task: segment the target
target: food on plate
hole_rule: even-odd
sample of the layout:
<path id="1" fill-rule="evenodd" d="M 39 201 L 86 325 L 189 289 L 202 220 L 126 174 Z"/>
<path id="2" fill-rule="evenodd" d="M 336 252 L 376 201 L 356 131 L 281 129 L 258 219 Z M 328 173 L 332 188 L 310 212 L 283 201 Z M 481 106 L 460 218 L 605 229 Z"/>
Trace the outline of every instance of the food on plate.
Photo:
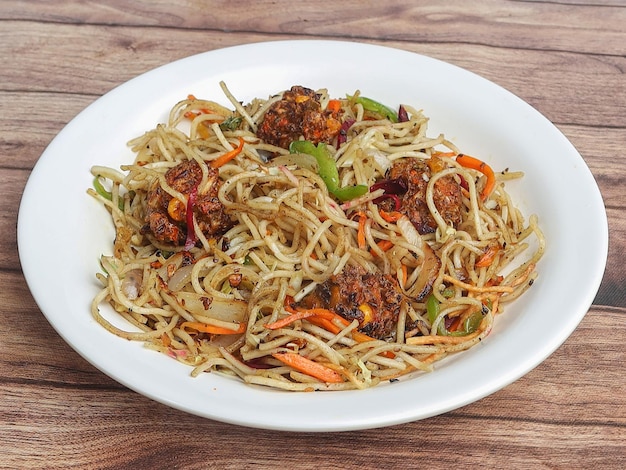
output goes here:
<path id="1" fill-rule="evenodd" d="M 362 389 L 395 380 L 415 371 L 431 371 L 436 361 L 475 345 L 490 333 L 495 317 L 536 282 L 537 264 L 545 251 L 545 241 L 534 214 L 526 220 L 504 186 L 523 176 L 520 172 L 494 170 L 487 162 L 462 153 L 442 135 L 427 134 L 428 117 L 407 103 L 392 108 L 358 92 L 339 98 L 300 85 L 244 104 L 221 82 L 227 106 L 190 95 L 172 108 L 168 120 L 128 143 L 136 158 L 119 170 L 103 166 L 93 166 L 94 187 L 87 191 L 107 209 L 116 230 L 110 253 L 101 255 L 100 290 L 91 304 L 93 317 L 107 330 L 123 338 L 139 341 L 192 367 L 191 375 L 217 371 L 253 384 L 294 391 Z M 128 326 L 120 328 L 120 316 Z"/>

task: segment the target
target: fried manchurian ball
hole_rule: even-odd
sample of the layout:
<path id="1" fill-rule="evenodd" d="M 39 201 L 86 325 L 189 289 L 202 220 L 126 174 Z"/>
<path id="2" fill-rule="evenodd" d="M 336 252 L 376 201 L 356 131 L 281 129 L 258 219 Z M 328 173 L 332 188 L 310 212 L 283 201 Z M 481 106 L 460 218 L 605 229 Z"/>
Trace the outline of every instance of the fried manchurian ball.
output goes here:
<path id="1" fill-rule="evenodd" d="M 360 267 L 350 265 L 345 267 L 343 271 L 317 286 L 315 290 L 300 301 L 300 306 L 306 308 L 324 308 L 333 311 L 350 321 L 357 319 L 359 323 L 359 331 L 378 339 L 390 338 L 394 335 L 402 303 L 405 299 L 404 295 L 396 281 L 392 276 L 379 273 L 371 273 Z"/>
<path id="2" fill-rule="evenodd" d="M 291 142 L 301 137 L 316 144 L 320 142 L 330 143 L 339 132 L 341 127 L 340 117 L 341 111 L 322 110 L 319 95 L 313 90 L 300 86 L 294 86 L 289 90 L 284 92 L 282 98 L 270 106 L 264 115 L 257 129 L 257 136 L 266 142 L 284 148 L 288 148 Z"/>
<path id="3" fill-rule="evenodd" d="M 152 233 L 156 239 L 164 243 L 178 245 L 184 244 L 187 236 L 187 221 L 186 214 L 187 208 L 183 202 L 175 199 L 160 186 L 157 182 L 149 193 L 147 199 L 147 211 L 146 218 L 147 226 L 143 229 Z M 196 194 L 193 206 L 194 215 L 197 223 L 203 233 L 209 237 L 219 235 L 228 230 L 233 224 L 223 205 L 218 198 L 219 189 L 222 183 L 218 170 L 208 167 L 208 183 L 205 190 L 200 194 Z M 202 170 L 198 162 L 194 160 L 186 160 L 165 172 L 165 179 L 168 185 L 177 191 L 188 196 L 197 188 L 202 179 Z"/>
<path id="4" fill-rule="evenodd" d="M 403 181 L 407 190 L 400 197 L 401 205 L 399 211 L 409 218 L 420 234 L 426 234 L 436 232 L 437 224 L 426 203 L 426 191 L 432 172 L 428 164 L 419 158 L 403 158 L 397 160 L 388 171 L 387 178 L 392 179 L 398 179 Z M 440 178 L 435 182 L 433 190 L 433 200 L 437 209 L 444 220 L 456 229 L 462 219 L 462 194 L 460 184 L 450 175 Z M 381 203 L 382 208 L 391 209 L 391 201 L 386 200 Z"/>

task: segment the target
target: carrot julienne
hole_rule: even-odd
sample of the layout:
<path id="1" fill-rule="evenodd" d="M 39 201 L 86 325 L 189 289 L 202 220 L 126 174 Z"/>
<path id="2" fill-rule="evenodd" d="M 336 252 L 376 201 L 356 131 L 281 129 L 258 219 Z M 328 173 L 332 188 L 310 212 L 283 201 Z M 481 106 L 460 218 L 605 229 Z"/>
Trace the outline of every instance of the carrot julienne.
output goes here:
<path id="1" fill-rule="evenodd" d="M 444 135 L 428 136 L 428 117 L 408 104 L 387 106 L 359 94 L 335 100 L 326 89 L 310 90 L 300 85 L 245 104 L 220 83 L 229 105 L 191 95 L 173 105 L 166 121 L 128 142 L 136 159 L 117 170 L 94 165 L 91 171 L 97 180 L 87 192 L 108 210 L 116 232 L 111 256 L 102 255 L 96 276 L 103 289 L 92 299 L 91 316 L 111 333 L 174 357 L 193 369 L 192 377 L 205 372 L 225 373 L 246 383 L 293 391 L 362 389 L 411 373 L 428 371 L 424 365 L 472 347 L 490 331 L 497 315 L 536 282 L 535 268 L 546 246 L 535 215 L 527 222 L 489 164 L 461 153 Z M 101 315 L 98 307 L 104 302 L 133 327 L 127 332 Z M 519 175 L 501 177 L 508 182 Z"/>
<path id="2" fill-rule="evenodd" d="M 495 255 L 497 254 L 498 250 L 495 246 L 490 246 L 484 254 L 476 261 L 475 266 L 480 267 L 488 267 L 493 263 Z"/>
<path id="3" fill-rule="evenodd" d="M 239 143 L 237 147 L 230 151 L 222 155 L 216 159 L 210 162 L 211 168 L 219 168 L 233 159 L 240 154 L 243 148 L 245 142 L 243 138 L 239 136 Z"/>
<path id="4" fill-rule="evenodd" d="M 285 310 L 292 312 L 290 316 L 266 326 L 271 329 L 282 327 L 299 319 L 305 319 L 309 322 L 326 330 L 334 334 L 338 334 L 343 328 L 336 324 L 340 323 L 344 328 L 350 325 L 350 322 L 346 319 L 330 310 L 321 308 L 305 309 L 300 309 L 296 310 L 290 307 Z M 351 332 L 352 339 L 359 343 L 363 343 L 377 340 L 357 330 Z M 396 357 L 391 351 L 387 351 L 381 354 L 389 358 Z M 286 325 L 280 325 L 284 321 Z M 274 325 L 279 324 L 279 326 Z"/>
<path id="5" fill-rule="evenodd" d="M 376 245 L 384 252 L 385 252 L 391 249 L 394 245 L 394 243 L 390 240 L 380 240 Z M 377 255 L 373 248 L 372 250 L 371 248 L 370 252 L 372 256 L 376 256 Z"/>
<path id="6" fill-rule="evenodd" d="M 337 112 L 340 111 L 342 105 L 340 100 L 334 99 L 329 101 L 327 105 L 327 109 L 333 112 Z"/>
<path id="7" fill-rule="evenodd" d="M 492 168 L 486 163 L 474 157 L 463 154 L 459 154 L 456 158 L 456 161 L 463 167 L 476 170 L 482 173 L 486 176 L 486 182 L 481 192 L 480 197 L 482 201 L 486 200 L 493 191 L 496 183 L 495 174 Z"/>
<path id="8" fill-rule="evenodd" d="M 398 211 L 394 211 L 388 212 L 381 209 L 379 213 L 384 220 L 388 222 L 393 223 L 398 221 L 402 215 L 402 213 Z"/>
<path id="9" fill-rule="evenodd" d="M 343 381 L 341 374 L 317 362 L 311 360 L 297 353 L 282 352 L 272 354 L 272 356 L 287 365 L 303 373 L 311 376 L 327 383 L 342 383 Z"/>
<path id="10" fill-rule="evenodd" d="M 322 318 L 324 318 L 320 313 L 312 310 L 302 310 L 300 311 L 296 311 L 288 316 L 271 323 L 266 324 L 264 328 L 273 329 L 277 329 L 282 328 L 296 321 L 315 316 Z"/>
<path id="11" fill-rule="evenodd" d="M 359 216 L 357 237 L 358 247 L 362 249 L 366 248 L 366 243 L 365 228 L 367 220 L 366 216 L 363 212 L 359 212 L 358 215 Z"/>

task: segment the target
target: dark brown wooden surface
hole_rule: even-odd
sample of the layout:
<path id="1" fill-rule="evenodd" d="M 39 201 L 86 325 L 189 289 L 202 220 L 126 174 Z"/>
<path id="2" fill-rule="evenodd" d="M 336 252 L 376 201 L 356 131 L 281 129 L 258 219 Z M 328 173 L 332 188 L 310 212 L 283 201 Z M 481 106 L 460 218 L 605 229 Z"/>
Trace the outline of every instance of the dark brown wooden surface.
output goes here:
<path id="1" fill-rule="evenodd" d="M 625 205 L 626 171 L 626 2 L 619 0 L 504 1 L 500 0 L 406 1 L 288 1 L 226 2 L 123 0 L 105 2 L 2 0 L 0 8 L 0 282 L 0 468 L 295 468 L 439 468 L 459 465 L 463 468 L 623 468 L 626 464 L 626 268 L 626 209 Z M 126 389 L 88 364 L 54 332 L 31 297 L 22 274 L 17 252 L 16 221 L 21 195 L 28 176 L 47 144 L 78 112 L 110 89 L 152 68 L 189 55 L 226 46 L 270 40 L 295 38 L 330 38 L 386 45 L 424 54 L 467 68 L 512 91 L 552 120 L 577 147 L 596 178 L 607 207 L 610 235 L 609 256 L 605 276 L 592 308 L 572 336 L 540 366 L 506 388 L 475 403 L 434 418 L 378 430 L 324 434 L 272 432 L 224 424 L 176 411 Z"/>

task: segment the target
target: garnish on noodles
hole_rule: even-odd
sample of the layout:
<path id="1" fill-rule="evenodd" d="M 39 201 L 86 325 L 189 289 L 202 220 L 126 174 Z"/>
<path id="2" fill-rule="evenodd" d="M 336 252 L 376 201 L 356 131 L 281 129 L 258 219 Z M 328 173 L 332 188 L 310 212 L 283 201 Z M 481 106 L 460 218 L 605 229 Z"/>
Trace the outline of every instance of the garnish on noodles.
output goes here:
<path id="1" fill-rule="evenodd" d="M 476 157 L 463 154 L 443 136 L 428 136 L 426 115 L 404 102 L 397 111 L 357 92 L 342 98 L 330 97 L 327 91 L 296 86 L 265 99 L 257 98 L 244 105 L 221 83 L 229 107 L 191 95 L 174 106 L 167 121 L 129 143 L 136 159 L 119 170 L 101 166 L 93 167 L 94 188 L 87 191 L 109 211 L 116 231 L 110 255 L 102 255 L 101 290 L 93 300 L 92 315 L 104 328 L 123 338 L 139 341 L 192 367 L 191 375 L 218 371 L 249 383 L 296 391 L 362 389 L 415 372 L 431 371 L 435 362 L 477 344 L 490 333 L 495 317 L 532 285 L 546 245 L 534 214 L 526 221 L 504 188 L 507 181 L 523 177 L 520 172 L 498 171 Z M 121 315 L 131 326 L 123 331 L 109 315 Z M 110 304 L 115 312 L 100 312 L 103 303 Z"/>

